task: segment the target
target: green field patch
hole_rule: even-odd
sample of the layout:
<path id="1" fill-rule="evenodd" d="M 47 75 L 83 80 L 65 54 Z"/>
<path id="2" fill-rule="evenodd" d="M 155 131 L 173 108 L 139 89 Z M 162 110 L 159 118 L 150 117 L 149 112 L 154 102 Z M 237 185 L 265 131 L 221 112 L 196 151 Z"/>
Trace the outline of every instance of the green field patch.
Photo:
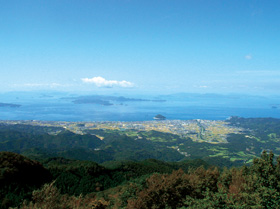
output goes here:
<path id="1" fill-rule="evenodd" d="M 138 133 L 136 132 L 125 132 L 126 135 L 130 137 L 137 137 L 138 135 Z"/>
<path id="2" fill-rule="evenodd" d="M 244 160 L 246 159 L 235 157 L 231 157 L 230 160 L 231 161 L 233 162 L 239 160 Z"/>
<path id="3" fill-rule="evenodd" d="M 266 143 L 266 141 L 261 140 L 261 139 L 254 136 L 251 137 L 261 143 Z"/>
<path id="4" fill-rule="evenodd" d="M 247 155 L 242 151 L 240 151 L 236 153 L 237 155 L 242 156 L 249 156 Z"/>
<path id="5" fill-rule="evenodd" d="M 231 157 L 230 156 L 230 161 L 235 162 L 233 161 L 242 160 L 247 162 L 245 163 L 251 163 L 255 157 L 255 155 L 244 153 L 246 152 L 240 151 L 236 153 Z"/>
<path id="6" fill-rule="evenodd" d="M 253 163 L 253 159 L 250 159 L 246 162 L 249 163 Z"/>
<path id="7" fill-rule="evenodd" d="M 224 159 L 224 156 L 228 157 L 225 153 L 219 152 L 221 153 L 217 153 L 213 155 L 208 156 L 211 157 L 215 157 L 222 156 Z"/>
<path id="8" fill-rule="evenodd" d="M 277 138 L 277 134 L 275 133 L 272 133 L 268 134 L 268 136 L 270 139 L 274 139 Z"/>
<path id="9" fill-rule="evenodd" d="M 164 138 L 158 137 L 150 137 L 146 139 L 153 141 L 154 142 L 170 142 L 170 140 Z M 174 140 L 175 139 L 171 140 L 174 141 Z M 176 139 L 175 140 L 176 142 Z"/>
<path id="10" fill-rule="evenodd" d="M 277 139 L 277 134 L 275 133 L 270 133 L 269 135 L 268 133 L 269 140 L 276 142 L 279 142 L 280 140 L 278 137 Z"/>
<path id="11" fill-rule="evenodd" d="M 209 148 L 209 150 L 214 151 L 221 151 L 228 150 L 228 148 L 222 147 L 212 147 L 214 148 Z"/>

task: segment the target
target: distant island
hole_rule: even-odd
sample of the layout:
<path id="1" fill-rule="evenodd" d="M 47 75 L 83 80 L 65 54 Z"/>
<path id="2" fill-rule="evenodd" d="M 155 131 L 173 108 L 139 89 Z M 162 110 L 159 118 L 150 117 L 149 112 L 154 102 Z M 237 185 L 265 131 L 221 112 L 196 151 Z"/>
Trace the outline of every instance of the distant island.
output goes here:
<path id="1" fill-rule="evenodd" d="M 73 103 L 78 104 L 98 104 L 106 106 L 115 105 L 113 104 L 119 103 L 123 106 L 123 102 L 165 102 L 166 100 L 155 99 L 153 100 L 145 99 L 131 98 L 127 98 L 122 96 L 116 97 L 118 96 L 109 96 L 95 95 L 92 95 L 88 96 L 70 97 L 65 97 L 61 99 L 71 99 Z"/>
<path id="2" fill-rule="evenodd" d="M 160 114 L 157 115 L 153 118 L 156 120 L 165 120 L 166 118 L 166 117 Z"/>
<path id="3" fill-rule="evenodd" d="M 106 100 L 99 99 L 93 98 L 81 98 L 71 101 L 75 104 L 97 104 L 107 106 L 113 105 L 112 103 Z"/>
<path id="4" fill-rule="evenodd" d="M 19 107 L 22 105 L 8 103 L 0 103 L 0 107 L 13 107 L 14 108 Z"/>

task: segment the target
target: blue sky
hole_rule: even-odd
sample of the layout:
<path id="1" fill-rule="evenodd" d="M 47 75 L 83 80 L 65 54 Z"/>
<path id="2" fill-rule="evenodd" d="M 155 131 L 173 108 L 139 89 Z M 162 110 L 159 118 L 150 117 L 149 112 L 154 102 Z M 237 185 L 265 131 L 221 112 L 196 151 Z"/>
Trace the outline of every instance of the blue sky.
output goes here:
<path id="1" fill-rule="evenodd" d="M 162 94 L 176 92 L 219 93 L 279 94 L 280 80 L 280 2 L 272 0 L 267 1 L 251 0 L 191 0 L 79 0 L 50 0 L 46 1 L 34 0 L 0 0 L 0 72 L 0 91 L 27 91 L 40 90 L 106 92 L 154 92 Z"/>

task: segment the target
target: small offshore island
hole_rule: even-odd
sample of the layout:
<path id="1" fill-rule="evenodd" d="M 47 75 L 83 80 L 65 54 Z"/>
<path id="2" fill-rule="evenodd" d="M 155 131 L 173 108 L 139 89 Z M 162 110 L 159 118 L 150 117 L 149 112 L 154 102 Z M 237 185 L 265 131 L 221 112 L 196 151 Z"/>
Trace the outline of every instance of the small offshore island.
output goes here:
<path id="1" fill-rule="evenodd" d="M 153 119 L 158 120 L 165 120 L 166 118 L 166 117 L 160 114 L 156 115 Z"/>

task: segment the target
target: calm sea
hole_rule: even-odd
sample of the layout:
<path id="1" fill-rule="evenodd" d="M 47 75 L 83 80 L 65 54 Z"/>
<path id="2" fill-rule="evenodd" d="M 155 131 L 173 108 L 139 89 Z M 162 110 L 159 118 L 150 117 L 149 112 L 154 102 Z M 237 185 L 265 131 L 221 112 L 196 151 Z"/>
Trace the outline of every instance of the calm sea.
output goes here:
<path id="1" fill-rule="evenodd" d="M 223 120 L 231 116 L 250 117 L 269 117 L 280 118 L 280 99 L 276 96 L 270 97 L 236 96 L 206 95 L 184 94 L 159 96 L 155 99 L 164 99 L 165 102 L 142 101 L 134 102 L 113 102 L 115 105 L 106 106 L 95 104 L 74 104 L 71 100 L 61 99 L 62 95 L 49 96 L 38 94 L 32 95 L 0 94 L 0 102 L 5 103 L 11 103 L 22 105 L 16 108 L 8 107 L 0 107 L 0 120 L 38 120 L 61 121 L 141 121 L 152 120 L 155 115 L 160 114 L 164 115 L 167 119 L 178 119 L 183 120 L 196 119 Z"/>

